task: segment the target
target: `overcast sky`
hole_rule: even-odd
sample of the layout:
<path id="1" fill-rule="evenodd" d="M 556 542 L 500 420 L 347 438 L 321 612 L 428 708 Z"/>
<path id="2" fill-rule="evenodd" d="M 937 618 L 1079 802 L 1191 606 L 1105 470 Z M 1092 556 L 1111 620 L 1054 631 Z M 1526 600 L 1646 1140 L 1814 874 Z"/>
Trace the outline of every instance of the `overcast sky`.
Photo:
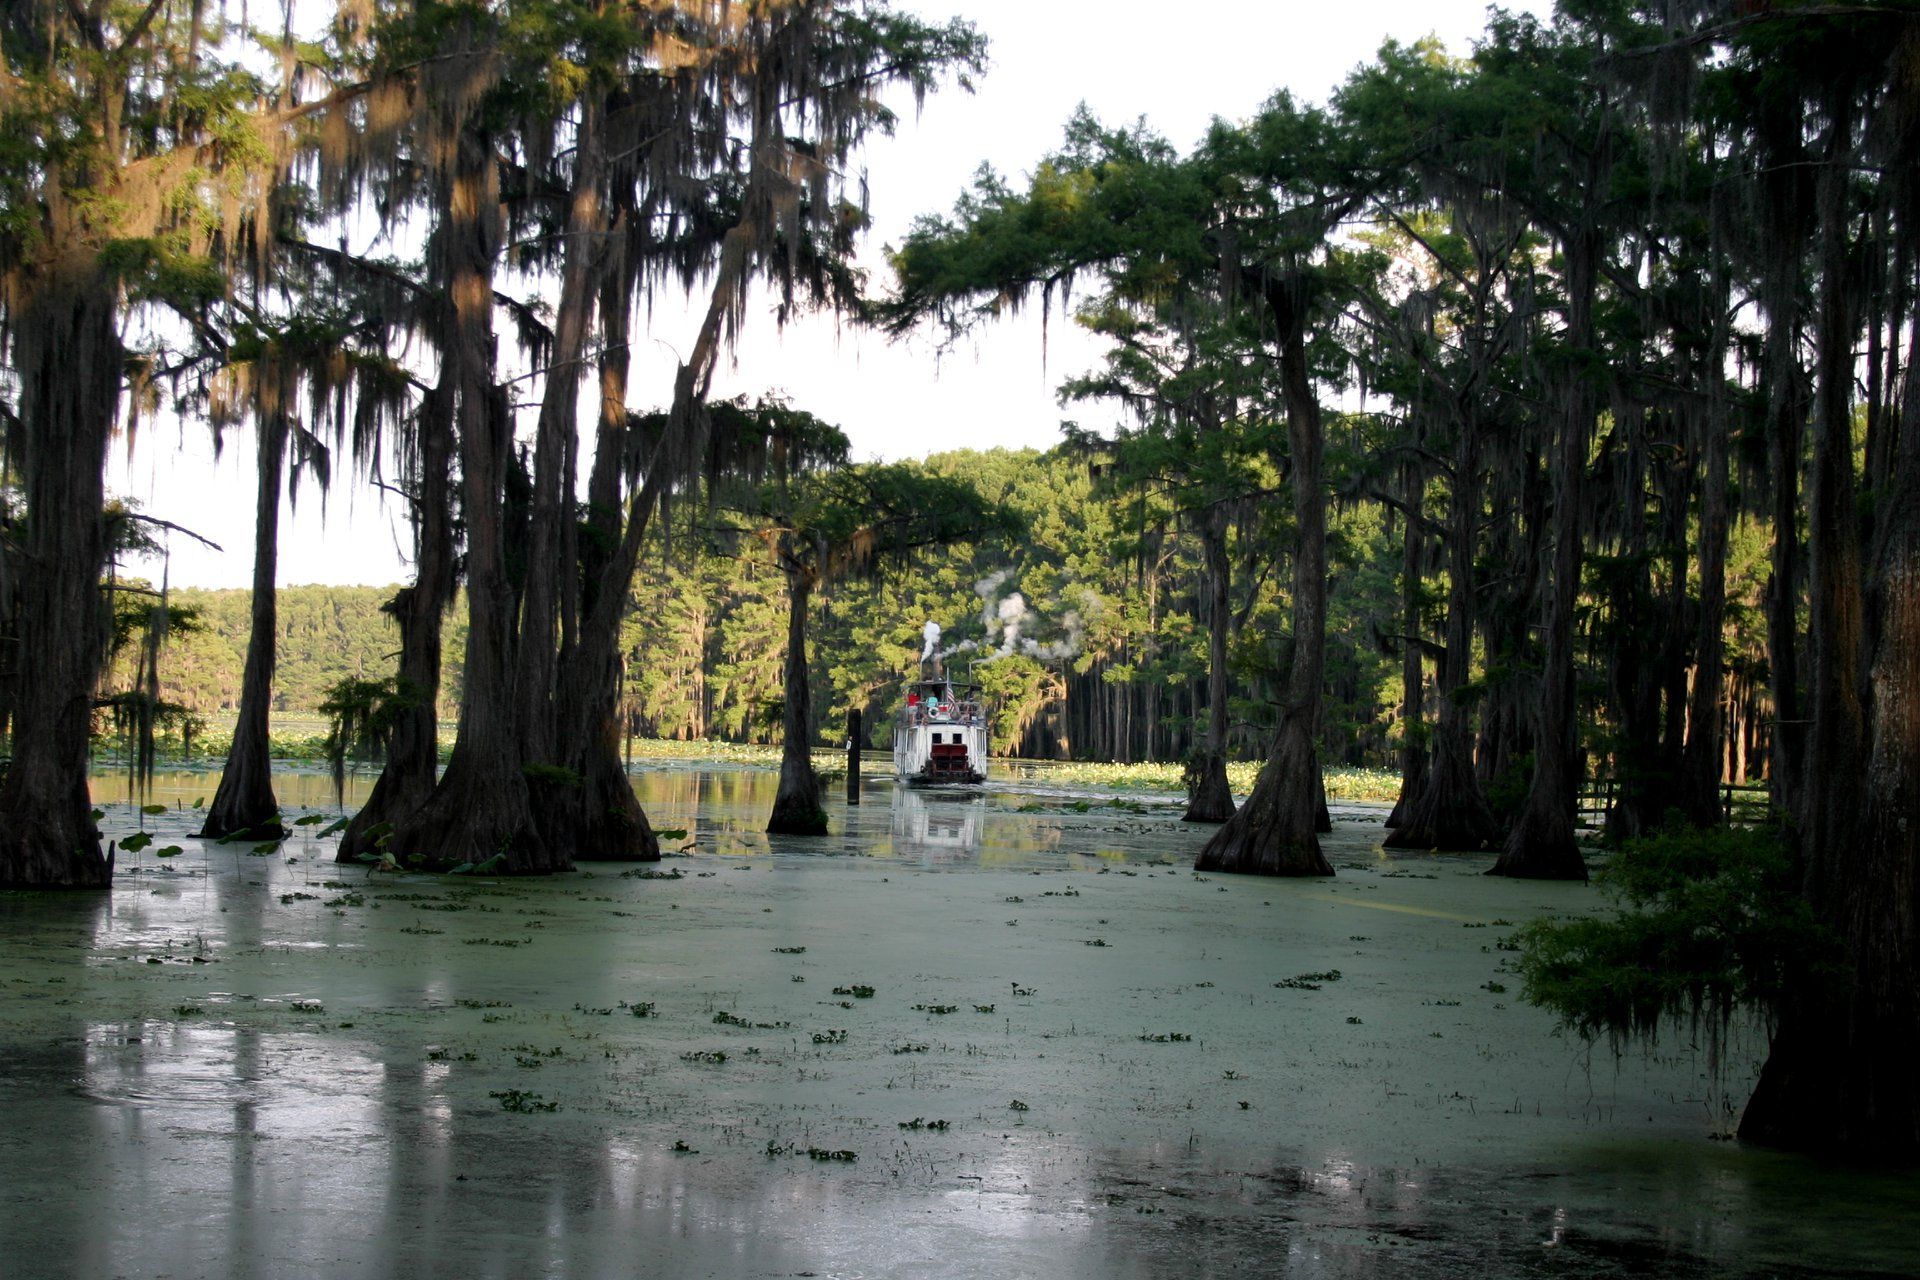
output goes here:
<path id="1" fill-rule="evenodd" d="M 953 89 L 931 96 L 917 117 L 908 102 L 897 137 L 873 143 L 866 156 L 875 228 L 863 257 L 877 269 L 882 245 L 897 242 L 918 213 L 947 211 L 983 161 L 1017 180 L 1059 142 L 1064 123 L 1081 101 L 1110 123 L 1141 117 L 1184 151 L 1202 136 L 1212 117 L 1245 118 L 1279 87 L 1316 102 L 1389 38 L 1410 41 L 1432 33 L 1463 54 L 1484 25 L 1485 6 L 1475 0 L 1346 0 L 1339 4 L 1273 0 L 1190 0 L 1177 4 L 1100 0 L 968 0 L 945 5 L 910 1 L 902 6 L 933 16 L 960 11 L 989 37 L 992 65 L 971 96 Z M 1057 313 L 1043 343 L 1039 314 L 1031 310 L 938 359 L 928 336 L 895 343 L 815 317 L 776 333 L 769 318 L 750 316 L 740 349 L 715 377 L 716 395 L 775 391 L 848 431 L 858 457 L 895 459 L 956 447 L 1047 447 L 1058 441 L 1057 383 L 1095 363 L 1097 348 Z M 174 585 L 245 586 L 250 582 L 254 484 L 250 438 L 236 434 L 216 460 L 204 424 L 160 421 L 114 454 L 109 487 L 223 545 L 220 553 L 174 537 L 169 574 Z M 395 583 L 409 579 L 406 527 L 372 489 L 341 482 L 322 511 L 314 490 L 303 487 L 298 509 L 282 520 L 279 583 Z M 673 367 L 697 323 L 688 311 L 668 305 L 654 310 L 649 332 L 637 339 L 631 400 L 638 409 L 669 397 Z M 1099 410 L 1076 405 L 1074 416 L 1100 426 Z M 1546 13 L 1547 0 L 1510 6 Z M 133 568 L 158 577 L 158 563 Z"/>

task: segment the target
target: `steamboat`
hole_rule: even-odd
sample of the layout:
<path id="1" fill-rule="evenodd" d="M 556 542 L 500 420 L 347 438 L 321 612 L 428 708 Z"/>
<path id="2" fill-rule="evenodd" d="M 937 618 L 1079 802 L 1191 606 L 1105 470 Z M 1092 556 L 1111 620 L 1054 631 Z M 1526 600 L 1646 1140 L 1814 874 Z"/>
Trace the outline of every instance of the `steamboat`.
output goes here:
<path id="1" fill-rule="evenodd" d="M 988 756 L 988 722 L 977 682 L 953 679 L 935 648 L 939 633 L 936 624 L 928 624 L 928 643 L 915 678 L 906 682 L 905 699 L 894 729 L 893 754 L 897 778 L 912 785 L 978 784 L 986 780 Z"/>

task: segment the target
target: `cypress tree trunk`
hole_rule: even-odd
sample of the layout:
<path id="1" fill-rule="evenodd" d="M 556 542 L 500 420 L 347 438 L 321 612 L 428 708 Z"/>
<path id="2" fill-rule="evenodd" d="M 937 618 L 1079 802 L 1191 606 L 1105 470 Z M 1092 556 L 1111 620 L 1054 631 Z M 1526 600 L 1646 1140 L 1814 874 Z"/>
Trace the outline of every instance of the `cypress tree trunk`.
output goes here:
<path id="1" fill-rule="evenodd" d="M 1807 893 L 1817 917 L 1840 938 L 1845 990 L 1801 989 L 1789 998 L 1760 1080 L 1740 1124 L 1741 1137 L 1776 1145 L 1909 1159 L 1920 1150 L 1920 1092 L 1913 1087 L 1913 1064 L 1920 1052 L 1920 739 L 1920 403 L 1920 382 L 1910 357 L 1896 479 L 1883 506 L 1873 557 L 1876 628 L 1868 637 L 1855 521 L 1851 400 L 1855 323 L 1847 287 L 1847 166 L 1850 122 L 1844 98 L 1834 114 L 1820 185 L 1820 300 L 1816 341 L 1818 375 L 1811 497 L 1814 701 L 1801 837 Z"/>
<path id="2" fill-rule="evenodd" d="M 1438 669 L 1439 704 L 1425 783 L 1400 816 L 1401 822 L 1382 843 L 1389 849 L 1480 851 L 1495 837 L 1496 823 L 1475 772 L 1471 718 L 1461 696 L 1470 675 L 1475 600 L 1474 562 L 1479 506 L 1478 424 L 1469 417 L 1461 419 L 1453 469 L 1453 491 L 1446 538 L 1450 581 L 1445 650 Z"/>
<path id="3" fill-rule="evenodd" d="M 1209 603 L 1208 721 L 1204 744 L 1188 767 L 1189 804 L 1182 820 L 1191 822 L 1224 823 L 1235 811 L 1226 769 L 1225 751 L 1229 725 L 1227 648 L 1230 617 L 1230 568 L 1226 547 L 1226 511 L 1218 504 L 1208 511 L 1202 533 Z"/>
<path id="4" fill-rule="evenodd" d="M 1402 781 L 1396 802 L 1384 825 L 1390 829 L 1402 826 L 1408 808 L 1425 784 L 1427 772 L 1427 748 L 1424 739 L 1424 688 L 1422 659 L 1417 639 L 1421 624 L 1420 601 L 1424 543 L 1420 527 L 1420 511 L 1424 478 L 1418 468 L 1407 469 L 1407 496 L 1403 542 L 1401 639 L 1402 647 Z"/>
<path id="5" fill-rule="evenodd" d="M 1719 791 L 1723 768 L 1722 681 L 1726 592 L 1725 567 L 1728 539 L 1728 466 L 1725 425 L 1716 389 L 1707 421 L 1700 526 L 1700 613 L 1695 651 L 1695 670 L 1680 777 L 1681 805 L 1694 826 L 1716 828 L 1723 822 Z M 1709 375 L 1717 389 L 1721 343 L 1714 343 Z"/>
<path id="6" fill-rule="evenodd" d="M 1526 878 L 1586 880 L 1586 869 L 1574 832 L 1579 779 L 1573 647 L 1574 609 L 1580 586 L 1584 476 L 1593 420 L 1591 373 L 1584 365 L 1575 365 L 1562 392 L 1568 402 L 1555 459 L 1555 540 L 1534 749 L 1534 769 L 1526 803 L 1491 874 Z M 1569 305 L 1568 342 L 1572 359 L 1581 360 L 1591 354 L 1595 257 L 1599 249 L 1590 230 L 1569 237 L 1566 247 Z"/>
<path id="7" fill-rule="evenodd" d="M 1788 815 L 1799 815 L 1801 805 L 1805 728 L 1800 689 L 1798 605 L 1799 597 L 1799 546 L 1798 519 L 1801 461 L 1801 400 L 1795 385 L 1794 324 L 1790 316 L 1770 315 L 1768 338 L 1768 465 L 1773 487 L 1771 572 L 1766 601 L 1768 654 L 1775 717 L 1768 745 L 1770 779 L 1776 808 Z"/>
<path id="8" fill-rule="evenodd" d="M 783 688 L 783 749 L 778 789 L 767 829 L 769 834 L 826 835 L 828 818 L 820 803 L 818 781 L 811 761 L 810 690 L 805 636 L 807 611 L 812 584 L 803 570 L 789 568 L 787 572 L 790 600 L 788 635 Z"/>
<path id="9" fill-rule="evenodd" d="M 1325 646 L 1326 499 L 1322 487 L 1323 436 L 1319 406 L 1309 377 L 1305 348 L 1306 301 L 1298 281 L 1268 283 L 1267 300 L 1279 331 L 1281 376 L 1288 414 L 1292 482 L 1298 538 L 1294 564 L 1292 663 L 1273 750 L 1245 804 L 1215 833 L 1196 858 L 1196 869 L 1293 876 L 1334 874 L 1317 840 L 1322 796 L 1317 740 Z"/>
<path id="10" fill-rule="evenodd" d="M 564 592 L 570 605 L 577 591 L 577 566 L 567 560 L 565 530 L 575 522 L 575 471 L 580 365 L 598 291 L 598 264 L 605 256 L 599 243 L 602 226 L 600 191 L 604 159 L 598 103 L 591 94 L 583 104 L 575 143 L 578 159 L 568 206 L 560 290 L 535 442 L 525 584 L 518 630 L 516 693 L 525 759 L 554 765 L 559 734 L 577 726 L 556 724 L 558 622 L 563 612 L 561 598 Z"/>
<path id="11" fill-rule="evenodd" d="M 112 873 L 91 814 L 87 767 L 94 694 L 108 628 L 99 583 L 106 559 L 103 476 L 108 442 L 115 421 L 123 362 L 112 284 L 89 263 L 59 268 L 35 286 L 14 315 L 11 337 L 19 391 L 19 474 L 27 509 L 21 527 L 17 696 L 13 710 L 13 755 L 0 790 L 0 887 L 108 888 Z"/>
<path id="12" fill-rule="evenodd" d="M 453 754 L 427 805 L 396 822 L 390 846 L 398 857 L 432 868 L 485 863 L 502 854 L 501 873 L 534 873 L 569 869 L 566 853 L 547 849 L 534 827 L 514 691 L 515 592 L 508 572 L 506 491 L 512 431 L 506 399 L 493 382 L 492 275 L 499 235 L 498 175 L 490 138 L 463 128 L 455 144 L 457 156 L 444 199 L 446 267 L 457 343 L 442 356 L 455 362 L 459 401 L 457 420 L 466 531 L 469 628 L 461 718 Z"/>
<path id="13" fill-rule="evenodd" d="M 256 527 L 250 629 L 238 715 L 225 766 L 199 836 L 214 839 L 242 835 L 261 840 L 281 840 L 289 833 L 281 821 L 271 777 L 270 714 L 277 649 L 276 601 L 277 533 L 289 425 L 284 404 L 277 402 L 271 411 L 258 416 Z"/>
<path id="14" fill-rule="evenodd" d="M 1879 565 L 1879 650 L 1871 672 L 1872 742 L 1859 787 L 1836 787 L 1861 803 L 1856 840 L 1818 850 L 1808 867 L 1809 887 L 1819 914 L 1841 940 L 1845 990 L 1806 993 L 1784 1010 L 1759 1082 L 1741 1119 L 1740 1138 L 1769 1145 L 1907 1160 L 1920 1150 L 1920 1092 L 1914 1088 L 1913 1064 L 1920 1059 L 1920 520 L 1920 476 L 1910 476 L 1902 501 L 1886 508 L 1901 527 L 1888 531 Z M 1919 447 L 1909 469 L 1920 472 Z"/>
<path id="15" fill-rule="evenodd" d="M 553 703 L 553 740 L 558 762 L 578 779 L 578 786 L 535 784 L 536 815 L 547 843 L 568 850 L 576 860 L 658 860 L 659 846 L 621 758 L 619 631 L 625 614 L 640 542 L 651 519 L 661 487 L 662 468 L 657 461 L 628 515 L 630 527 L 623 541 L 619 495 L 622 460 L 627 443 L 628 337 L 630 297 L 618 272 L 608 272 L 602 282 L 601 321 L 604 343 L 599 360 L 600 408 L 594 463 L 588 482 L 585 533 L 579 544 L 580 620 L 575 640 L 557 674 L 558 690 Z"/>
<path id="16" fill-rule="evenodd" d="M 386 607 L 400 630 L 399 691 L 410 700 L 393 730 L 382 770 L 366 801 L 344 831 L 336 859 L 345 863 L 375 850 L 380 837 L 369 833 L 389 830 L 397 820 L 418 810 L 431 796 L 439 773 L 437 704 L 441 682 L 444 618 L 456 587 L 451 466 L 453 446 L 451 385 L 444 377 L 422 404 L 416 435 L 419 461 L 418 502 L 414 513 L 416 560 L 415 584 L 400 591 Z"/>

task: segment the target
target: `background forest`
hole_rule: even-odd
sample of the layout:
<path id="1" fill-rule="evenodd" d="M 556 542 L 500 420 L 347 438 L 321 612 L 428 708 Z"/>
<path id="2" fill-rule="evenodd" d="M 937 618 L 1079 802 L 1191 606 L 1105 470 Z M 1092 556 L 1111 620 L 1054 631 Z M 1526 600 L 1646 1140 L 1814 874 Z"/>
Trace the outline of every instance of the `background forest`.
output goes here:
<path id="1" fill-rule="evenodd" d="M 987 642 L 955 658 L 991 687 L 997 707 L 995 751 L 1016 756 L 1126 761 L 1181 760 L 1191 747 L 1206 683 L 1205 594 L 1197 540 L 1162 508 L 1097 491 L 1088 459 L 1071 452 L 957 452 L 930 457 L 922 465 L 997 495 L 1030 523 L 1017 557 L 1003 546 L 940 548 L 923 554 L 911 571 L 852 585 L 823 602 L 812 630 L 816 722 L 824 742 L 843 730 L 849 708 L 863 710 L 873 747 L 887 746 L 886 716 L 901 702 L 900 681 L 918 665 L 924 620 L 941 621 L 949 641 Z M 784 584 L 769 561 L 682 536 L 639 574 L 625 628 L 625 706 L 636 736 L 775 742 L 785 638 Z M 1364 507 L 1335 518 L 1336 557 L 1343 588 L 1335 596 L 1326 750 L 1333 762 L 1384 765 L 1397 747 L 1398 666 L 1380 651 L 1376 632 L 1395 617 L 1397 552 L 1386 537 L 1379 508 Z M 395 588 L 304 586 L 279 590 L 275 714 L 314 718 L 340 680 L 372 678 L 390 666 L 398 634 L 382 608 Z M 158 663 L 161 698 L 219 727 L 237 710 L 248 632 L 249 592 L 176 588 L 170 597 L 180 616 Z M 1269 575 L 1246 574 L 1233 607 L 1247 645 L 1235 657 L 1237 683 L 1251 691 L 1235 709 L 1235 755 L 1255 759 L 1271 723 L 1271 656 L 1252 643 L 1287 601 Z M 447 631 L 442 718 L 456 718 L 465 629 Z M 1044 658 L 1015 643 L 1004 656 L 998 606 L 1017 593 L 1024 608 L 1018 637 L 1040 645 Z M 1236 560 L 1258 556 L 1254 546 L 1235 545 Z"/>

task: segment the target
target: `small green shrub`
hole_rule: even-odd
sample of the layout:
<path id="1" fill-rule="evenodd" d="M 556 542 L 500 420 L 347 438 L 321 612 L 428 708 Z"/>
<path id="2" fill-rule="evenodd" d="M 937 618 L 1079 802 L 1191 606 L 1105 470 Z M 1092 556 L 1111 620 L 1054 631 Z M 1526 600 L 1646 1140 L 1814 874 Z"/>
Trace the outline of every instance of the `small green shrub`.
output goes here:
<path id="1" fill-rule="evenodd" d="M 1707 1031 L 1710 1054 L 1716 1055 L 1720 1037 L 1738 1009 L 1770 1015 L 1779 1007 L 1790 981 L 1840 984 L 1837 946 L 1818 924 L 1797 888 L 1795 864 L 1778 828 L 1735 828 L 1705 832 L 1673 825 L 1653 837 L 1627 842 L 1595 879 L 1621 903 L 1613 918 L 1531 922 L 1516 931 L 1524 999 L 1555 1013 L 1563 1025 L 1589 1041 L 1605 1036 L 1618 1048 L 1631 1038 L 1654 1042 L 1663 1023 Z"/>

